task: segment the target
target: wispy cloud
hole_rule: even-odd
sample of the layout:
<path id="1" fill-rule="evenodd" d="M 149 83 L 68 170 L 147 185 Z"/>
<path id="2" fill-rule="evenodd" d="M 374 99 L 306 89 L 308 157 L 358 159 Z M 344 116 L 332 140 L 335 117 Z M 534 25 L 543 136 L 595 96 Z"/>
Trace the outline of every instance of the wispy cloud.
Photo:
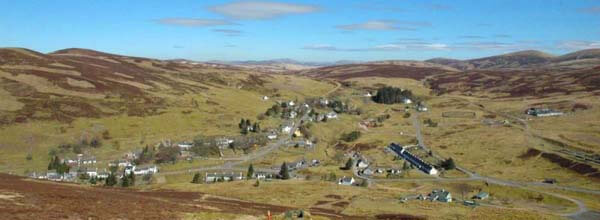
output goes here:
<path id="1" fill-rule="evenodd" d="M 377 45 L 372 47 L 364 48 L 340 48 L 327 44 L 323 44 L 311 45 L 303 47 L 302 49 L 312 50 L 329 51 L 357 52 L 370 51 L 396 51 L 419 50 L 446 50 L 450 49 L 447 44 L 437 43 L 424 43 L 421 42 L 417 43 L 396 43 Z"/>
<path id="2" fill-rule="evenodd" d="M 592 7 L 581 8 L 577 10 L 582 13 L 592 14 L 596 14 L 600 15 L 600 6 L 594 6 Z"/>
<path id="3" fill-rule="evenodd" d="M 173 45 L 173 48 L 178 49 L 180 49 L 185 48 L 183 46 L 179 45 Z"/>
<path id="4" fill-rule="evenodd" d="M 240 36 L 243 32 L 239 30 L 231 29 L 214 29 L 211 31 L 221 33 L 225 35 L 226 36 Z"/>
<path id="5" fill-rule="evenodd" d="M 330 51 L 365 51 L 365 49 L 348 49 L 340 48 L 327 44 L 315 44 L 313 45 L 308 45 L 303 47 L 302 49 L 311 50 Z"/>
<path id="6" fill-rule="evenodd" d="M 492 37 L 499 38 L 510 38 L 513 36 L 506 34 L 496 34 Z"/>
<path id="7" fill-rule="evenodd" d="M 427 4 L 426 3 L 425 8 L 438 11 L 448 10 L 452 10 L 452 7 L 448 5 L 440 4 Z"/>
<path id="8" fill-rule="evenodd" d="M 236 2 L 228 3 L 211 7 L 208 9 L 214 12 L 235 19 L 269 19 L 292 14 L 301 14 L 314 12 L 320 9 L 316 6 L 304 4 L 281 3 L 279 2 L 259 1 L 238 1 Z"/>
<path id="9" fill-rule="evenodd" d="M 372 20 L 361 23 L 350 24 L 344 25 L 339 25 L 335 27 L 342 30 L 350 31 L 355 30 L 416 30 L 421 27 L 431 26 L 431 23 L 425 22 L 402 21 L 390 20 Z"/>
<path id="10" fill-rule="evenodd" d="M 327 44 L 320 44 L 302 47 L 302 49 L 328 51 L 358 52 L 365 51 L 386 51 L 390 52 L 397 51 L 455 51 L 460 50 L 499 51 L 509 52 L 522 50 L 535 49 L 549 49 L 538 42 L 526 41 L 528 42 L 509 42 L 487 41 L 472 41 L 453 43 L 451 44 L 439 42 L 411 41 L 399 41 L 397 42 L 377 45 L 365 48 L 340 48 Z M 589 46 L 594 44 L 589 42 L 585 45 Z M 595 43 L 600 45 L 600 41 Z"/>
<path id="11" fill-rule="evenodd" d="M 600 48 L 600 41 L 587 41 L 575 40 L 572 40 L 568 41 L 559 41 L 556 46 L 556 47 L 560 49 L 571 50 L 580 50 L 587 49 Z"/>
<path id="12" fill-rule="evenodd" d="M 206 27 L 211 26 L 232 25 L 237 25 L 237 24 L 230 21 L 225 20 L 221 19 L 209 19 L 189 18 L 165 18 L 157 20 L 158 23 L 168 25 L 186 26 L 191 27 Z"/>
<path id="13" fill-rule="evenodd" d="M 463 36 L 459 36 L 459 38 L 468 39 L 481 39 L 485 38 L 485 37 L 477 35 L 461 35 Z"/>

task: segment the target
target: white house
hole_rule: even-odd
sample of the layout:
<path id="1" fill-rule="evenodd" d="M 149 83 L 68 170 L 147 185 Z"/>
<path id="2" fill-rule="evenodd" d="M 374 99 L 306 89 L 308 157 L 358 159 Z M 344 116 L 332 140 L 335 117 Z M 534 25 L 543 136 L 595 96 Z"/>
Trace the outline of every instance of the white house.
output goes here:
<path id="1" fill-rule="evenodd" d="M 417 108 L 417 111 L 424 112 L 428 111 L 428 108 L 427 107 L 423 105 L 419 105 Z"/>
<path id="2" fill-rule="evenodd" d="M 367 92 L 364 96 L 365 97 L 372 97 L 372 96 L 371 92 Z"/>
<path id="3" fill-rule="evenodd" d="M 225 181 L 229 181 L 240 180 L 244 179 L 243 173 L 242 172 L 236 173 L 230 172 L 232 173 L 206 173 L 205 180 L 205 182 L 209 183 L 212 182 L 216 182 L 220 180 Z"/>
<path id="4" fill-rule="evenodd" d="M 85 174 L 90 177 L 90 178 L 95 177 L 98 175 L 98 169 L 96 168 L 86 168 L 84 171 Z"/>
<path id="5" fill-rule="evenodd" d="M 291 133 L 292 127 L 293 129 L 294 124 L 293 122 L 289 122 L 284 124 L 281 126 L 281 129 L 282 133 L 286 133 L 287 134 Z"/>
<path id="6" fill-rule="evenodd" d="M 294 101 L 290 101 L 286 104 L 288 104 L 288 106 L 295 106 L 295 102 Z"/>
<path id="7" fill-rule="evenodd" d="M 361 159 L 361 161 L 360 159 L 357 165 L 359 168 L 366 168 L 370 165 L 369 164 L 366 160 Z"/>
<path id="8" fill-rule="evenodd" d="M 412 102 L 413 101 L 409 98 L 403 98 L 402 101 L 402 103 L 407 104 L 411 104 Z"/>
<path id="9" fill-rule="evenodd" d="M 277 134 L 273 132 L 271 134 L 270 132 L 267 136 L 268 139 L 273 140 L 277 138 Z"/>
<path id="10" fill-rule="evenodd" d="M 133 173 L 136 175 L 144 175 L 158 173 L 158 167 L 155 165 L 148 165 L 144 166 L 140 166 L 138 167 L 134 166 Z"/>
<path id="11" fill-rule="evenodd" d="M 263 95 L 262 100 L 269 100 L 269 97 L 268 96 L 264 96 Z"/>
<path id="12" fill-rule="evenodd" d="M 330 112 L 326 114 L 327 119 L 333 119 L 338 117 L 338 115 L 334 112 Z"/>
<path id="13" fill-rule="evenodd" d="M 329 100 L 325 98 L 323 98 L 319 100 L 319 102 L 320 104 L 325 106 L 329 104 Z"/>
<path id="14" fill-rule="evenodd" d="M 338 182 L 339 185 L 343 185 L 350 186 L 354 184 L 355 183 L 355 179 L 352 177 L 347 177 L 345 176 L 341 178 Z"/>
<path id="15" fill-rule="evenodd" d="M 109 163 L 109 166 L 116 167 L 125 167 L 130 166 L 132 165 L 130 161 L 122 159 L 120 160 L 113 161 Z"/>
<path id="16" fill-rule="evenodd" d="M 180 142 L 182 143 L 178 143 L 177 146 L 182 150 L 186 151 L 191 149 L 193 145 L 193 143 L 191 142 Z"/>
<path id="17" fill-rule="evenodd" d="M 110 173 L 105 171 L 101 171 L 100 173 L 99 171 L 96 177 L 96 178 L 101 179 L 107 179 Z"/>
<path id="18" fill-rule="evenodd" d="M 298 114 L 297 113 L 296 111 L 290 111 L 289 114 L 289 118 L 292 119 L 296 118 Z"/>
<path id="19" fill-rule="evenodd" d="M 432 201 L 448 202 L 452 202 L 452 198 L 451 193 L 443 189 L 439 190 L 433 190 L 432 193 L 429 194 L 429 199 Z"/>
<path id="20" fill-rule="evenodd" d="M 94 156 L 84 157 L 82 155 L 78 155 L 79 164 L 82 165 L 80 164 L 87 165 L 92 165 L 97 163 L 96 158 Z"/>

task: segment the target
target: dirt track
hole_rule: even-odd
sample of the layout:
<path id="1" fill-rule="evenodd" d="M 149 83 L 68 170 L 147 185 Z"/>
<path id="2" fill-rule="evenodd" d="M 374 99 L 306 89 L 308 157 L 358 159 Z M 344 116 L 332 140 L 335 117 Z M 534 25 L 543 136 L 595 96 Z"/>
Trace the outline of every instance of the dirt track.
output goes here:
<path id="1" fill-rule="evenodd" d="M 134 219 L 176 219 L 180 217 L 181 213 L 205 211 L 244 214 L 259 216 L 263 215 L 269 210 L 276 215 L 288 210 L 292 210 L 297 208 L 244 201 L 233 199 L 212 196 L 195 192 L 163 191 L 140 191 L 128 189 L 80 186 L 75 184 L 59 183 L 32 180 L 21 177 L 4 174 L 0 174 L 0 219 Z M 334 219 L 369 219 L 364 216 L 349 216 L 338 213 L 332 210 L 322 210 L 312 215 L 325 216 Z"/>

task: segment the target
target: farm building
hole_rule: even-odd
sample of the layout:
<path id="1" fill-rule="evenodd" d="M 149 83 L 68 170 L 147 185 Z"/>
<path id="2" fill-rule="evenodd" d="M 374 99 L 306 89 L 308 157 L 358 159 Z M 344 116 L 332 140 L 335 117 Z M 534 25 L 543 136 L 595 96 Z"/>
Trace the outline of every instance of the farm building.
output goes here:
<path id="1" fill-rule="evenodd" d="M 339 185 L 343 185 L 350 186 L 354 184 L 355 183 L 355 179 L 352 177 L 345 177 L 345 176 L 341 178 L 340 179 L 338 182 Z"/>
<path id="2" fill-rule="evenodd" d="M 399 145 L 394 143 L 391 143 L 389 147 L 391 150 L 404 159 L 420 170 L 430 175 L 437 175 L 438 173 L 437 169 L 436 169 L 430 164 L 424 161 L 423 160 L 407 151 L 406 149 Z"/>
<path id="3" fill-rule="evenodd" d="M 558 111 L 546 108 L 529 108 L 526 112 L 526 114 L 538 117 L 558 116 L 564 115 L 563 114 L 563 113 Z"/>

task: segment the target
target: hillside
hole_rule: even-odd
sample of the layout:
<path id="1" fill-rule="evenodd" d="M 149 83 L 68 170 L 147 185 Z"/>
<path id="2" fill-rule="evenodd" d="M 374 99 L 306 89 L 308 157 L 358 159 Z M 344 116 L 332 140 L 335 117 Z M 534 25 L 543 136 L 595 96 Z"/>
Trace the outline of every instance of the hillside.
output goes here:
<path id="1" fill-rule="evenodd" d="M 426 60 L 426 62 L 449 66 L 461 70 L 489 70 L 512 69 L 529 69 L 550 68 L 573 69 L 577 69 L 594 67 L 600 65 L 600 49 L 590 49 L 586 50 L 582 50 L 560 56 L 556 56 L 539 51 L 531 50 L 521 51 L 500 55 L 474 59 L 466 60 L 461 60 L 442 58 L 437 58 Z"/>
<path id="2" fill-rule="evenodd" d="M 263 82 L 257 72 L 251 75 L 249 71 L 234 67 L 222 65 L 196 64 L 117 55 L 82 49 L 66 49 L 47 54 L 19 48 L 0 49 L 0 94 L 9 104 L 0 108 L 0 124 L 8 124 L 27 120 L 46 119 L 69 121 L 76 117 L 97 117 L 121 114 L 136 115 L 141 116 L 159 114 L 159 110 L 165 108 L 170 100 L 185 93 L 197 93 L 206 91 L 213 87 L 229 86 L 250 89 Z"/>
<path id="3" fill-rule="evenodd" d="M 538 51 L 528 50 L 526 51 L 522 51 L 500 55 L 481 58 L 461 61 L 452 59 L 438 58 L 427 60 L 425 61 L 428 62 L 446 65 L 462 70 L 483 69 L 514 69 L 521 68 L 543 64 L 545 64 L 552 60 L 554 56 Z"/>
<path id="4" fill-rule="evenodd" d="M 435 67 L 432 65 L 411 65 L 406 62 L 400 64 L 384 63 L 351 64 L 345 65 L 323 67 L 299 72 L 299 74 L 319 78 L 328 78 L 342 80 L 353 78 L 370 77 L 404 78 L 407 78 L 420 80 L 432 75 L 439 74 L 444 72 L 451 71 L 447 68 Z"/>

